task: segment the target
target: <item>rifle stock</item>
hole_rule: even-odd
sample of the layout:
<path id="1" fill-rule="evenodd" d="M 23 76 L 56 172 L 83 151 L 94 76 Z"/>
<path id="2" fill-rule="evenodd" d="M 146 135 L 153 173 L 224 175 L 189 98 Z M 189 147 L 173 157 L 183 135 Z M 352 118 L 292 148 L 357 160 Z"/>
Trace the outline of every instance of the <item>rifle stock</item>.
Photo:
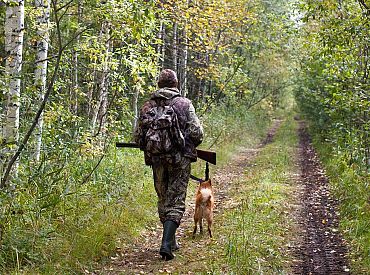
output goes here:
<path id="1" fill-rule="evenodd" d="M 217 152 L 204 150 L 200 149 L 196 149 L 197 153 L 197 157 L 210 163 L 216 165 L 216 153 Z"/>
<path id="2" fill-rule="evenodd" d="M 197 153 L 197 157 L 210 163 L 216 165 L 216 152 L 213 151 L 209 151 L 200 149 L 196 149 Z M 116 147 L 135 148 L 140 148 L 138 144 L 134 143 L 128 143 L 116 142 Z"/>

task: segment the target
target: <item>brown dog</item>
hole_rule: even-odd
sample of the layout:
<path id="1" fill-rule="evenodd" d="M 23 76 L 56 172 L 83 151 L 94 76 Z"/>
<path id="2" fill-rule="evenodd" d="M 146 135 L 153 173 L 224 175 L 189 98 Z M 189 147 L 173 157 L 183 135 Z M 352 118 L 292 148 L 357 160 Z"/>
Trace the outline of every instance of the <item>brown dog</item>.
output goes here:
<path id="1" fill-rule="evenodd" d="M 199 222 L 200 232 L 201 233 L 203 232 L 203 228 L 202 223 L 204 217 L 207 221 L 208 225 L 208 230 L 210 238 L 212 238 L 212 232 L 211 228 L 213 221 L 214 196 L 213 191 L 212 184 L 210 178 L 208 180 L 201 182 L 199 186 L 197 191 L 195 203 L 194 222 L 195 224 L 193 233 L 193 237 L 195 237 L 198 222 Z"/>

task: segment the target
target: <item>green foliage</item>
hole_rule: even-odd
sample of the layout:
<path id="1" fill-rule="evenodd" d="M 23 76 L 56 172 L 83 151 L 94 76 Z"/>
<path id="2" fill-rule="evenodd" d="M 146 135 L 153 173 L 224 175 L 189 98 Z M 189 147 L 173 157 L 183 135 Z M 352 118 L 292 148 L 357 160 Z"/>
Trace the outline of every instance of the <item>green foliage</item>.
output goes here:
<path id="1" fill-rule="evenodd" d="M 3 238 L 1 244 L 0 263 L 3 270 L 25 271 L 36 270 L 42 274 L 79 272 L 112 255 L 118 247 L 122 247 L 136 238 L 143 228 L 157 221 L 156 206 L 156 198 L 150 168 L 145 166 L 142 153 L 134 149 L 115 149 L 111 143 L 104 151 L 98 151 L 95 142 L 86 137 L 85 142 L 78 142 L 55 144 L 54 149 L 45 152 L 41 163 L 37 165 L 31 160 L 27 163 L 23 163 L 17 184 L 22 187 L 8 193 L 1 193 L 2 205 L 1 224 L 7 225 L 2 229 Z M 218 151 L 220 164 L 230 157 L 231 150 L 241 143 L 254 144 L 264 136 L 270 120 L 265 111 L 257 108 L 247 112 L 246 107 L 229 103 L 210 110 L 202 118 L 206 134 L 206 142 L 202 145 L 206 148 L 213 144 L 212 148 Z M 203 168 L 201 162 L 194 165 L 193 173 L 203 178 Z M 52 118 L 48 114 L 45 119 L 59 130 L 58 121 L 51 122 Z M 241 125 L 246 128 L 245 132 L 239 130 Z M 61 140 L 65 140 L 63 133 L 59 133 Z M 55 114 L 64 114 L 56 109 Z M 83 140 L 84 136 L 79 136 L 78 140 Z M 49 133 L 53 137 L 57 132 Z M 59 123 L 65 123 L 63 118 Z"/>
<path id="2" fill-rule="evenodd" d="M 311 120 L 314 127 L 322 136 L 324 140 L 330 141 L 335 149 L 333 152 L 340 158 L 345 160 L 349 165 L 356 164 L 358 173 L 367 173 L 369 169 L 369 121 L 370 99 L 367 91 L 370 87 L 368 67 L 368 56 L 369 14 L 363 11 L 360 2 L 342 1 L 339 5 L 335 5 L 332 0 L 321 3 L 315 3 L 308 0 L 301 10 L 305 15 L 303 19 L 306 23 L 302 27 L 300 31 L 302 35 L 301 74 L 299 79 L 300 87 L 297 91 L 297 97 L 301 108 Z"/>
<path id="3" fill-rule="evenodd" d="M 2 251 L 0 255 L 2 267 L 10 267 L 17 268 L 28 265 L 44 266 L 41 271 L 45 268 L 50 269 L 53 265 L 58 271 L 78 270 L 80 266 L 109 255 L 119 243 L 119 239 L 126 235 L 127 241 L 138 233 L 145 224 L 155 219 L 155 213 L 153 189 L 148 168 L 144 167 L 143 160 L 139 152 L 117 152 L 115 148 L 111 148 L 102 161 L 98 169 L 94 170 L 101 156 L 88 156 L 79 151 L 73 152 L 59 151 L 59 158 L 54 167 L 45 162 L 36 169 L 25 173 L 26 179 L 19 178 L 23 188 L 14 193 L 8 198 L 6 211 L 2 216 L 6 222 L 3 231 Z M 86 180 L 89 175 L 90 181 Z"/>

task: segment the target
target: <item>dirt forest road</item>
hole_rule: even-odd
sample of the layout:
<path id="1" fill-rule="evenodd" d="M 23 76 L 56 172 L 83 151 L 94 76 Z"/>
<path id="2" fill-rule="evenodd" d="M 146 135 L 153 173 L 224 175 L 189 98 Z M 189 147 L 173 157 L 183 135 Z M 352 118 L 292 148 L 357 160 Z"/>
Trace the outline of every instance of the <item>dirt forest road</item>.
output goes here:
<path id="1" fill-rule="evenodd" d="M 345 244 L 338 232 L 338 217 L 336 213 L 336 204 L 329 194 L 327 179 L 311 144 L 303 122 L 301 121 L 298 134 L 300 139 L 299 148 L 299 163 L 301 174 L 297 184 L 297 190 L 301 190 L 299 197 L 300 204 L 297 211 L 298 232 L 296 237 L 298 245 L 290 251 L 293 261 L 287 272 L 294 274 L 349 274 L 349 268 L 345 257 L 346 251 Z M 166 262 L 161 259 L 158 253 L 161 239 L 162 229 L 160 225 L 145 230 L 137 241 L 124 249 L 119 249 L 110 262 L 98 270 L 94 270 L 93 274 L 194 274 L 207 273 L 207 257 L 201 253 L 211 241 L 206 234 L 201 238 L 197 238 L 195 242 L 191 237 L 193 225 L 192 217 L 194 209 L 193 196 L 189 195 L 187 201 L 187 209 L 180 228 L 177 232 L 177 237 L 180 241 L 180 250 L 176 254 L 175 260 Z M 226 165 L 213 174 L 214 186 L 217 191 L 215 200 L 216 204 L 215 215 L 220 215 L 234 204 L 233 198 L 229 196 L 229 189 L 233 181 L 243 176 L 243 168 L 253 165 L 253 161 L 264 146 L 274 141 L 274 136 L 282 121 L 276 120 L 265 139 L 257 148 L 244 148 Z M 219 274 L 224 274 L 221 270 Z"/>

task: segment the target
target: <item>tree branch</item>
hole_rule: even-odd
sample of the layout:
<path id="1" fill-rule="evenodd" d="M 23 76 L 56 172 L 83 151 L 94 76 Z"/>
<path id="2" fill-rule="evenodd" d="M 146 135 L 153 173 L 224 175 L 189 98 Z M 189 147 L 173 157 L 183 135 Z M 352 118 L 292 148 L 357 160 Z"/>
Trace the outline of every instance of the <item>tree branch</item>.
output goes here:
<path id="1" fill-rule="evenodd" d="M 207 112 L 211 104 L 220 99 L 222 93 L 230 82 L 234 77 L 235 76 L 238 69 L 243 65 L 247 58 L 246 55 L 243 59 L 239 60 L 239 61 L 234 68 L 232 74 L 229 75 L 226 79 L 223 87 L 218 93 L 207 105 L 204 111 L 204 112 L 201 113 L 200 116 Z"/>

